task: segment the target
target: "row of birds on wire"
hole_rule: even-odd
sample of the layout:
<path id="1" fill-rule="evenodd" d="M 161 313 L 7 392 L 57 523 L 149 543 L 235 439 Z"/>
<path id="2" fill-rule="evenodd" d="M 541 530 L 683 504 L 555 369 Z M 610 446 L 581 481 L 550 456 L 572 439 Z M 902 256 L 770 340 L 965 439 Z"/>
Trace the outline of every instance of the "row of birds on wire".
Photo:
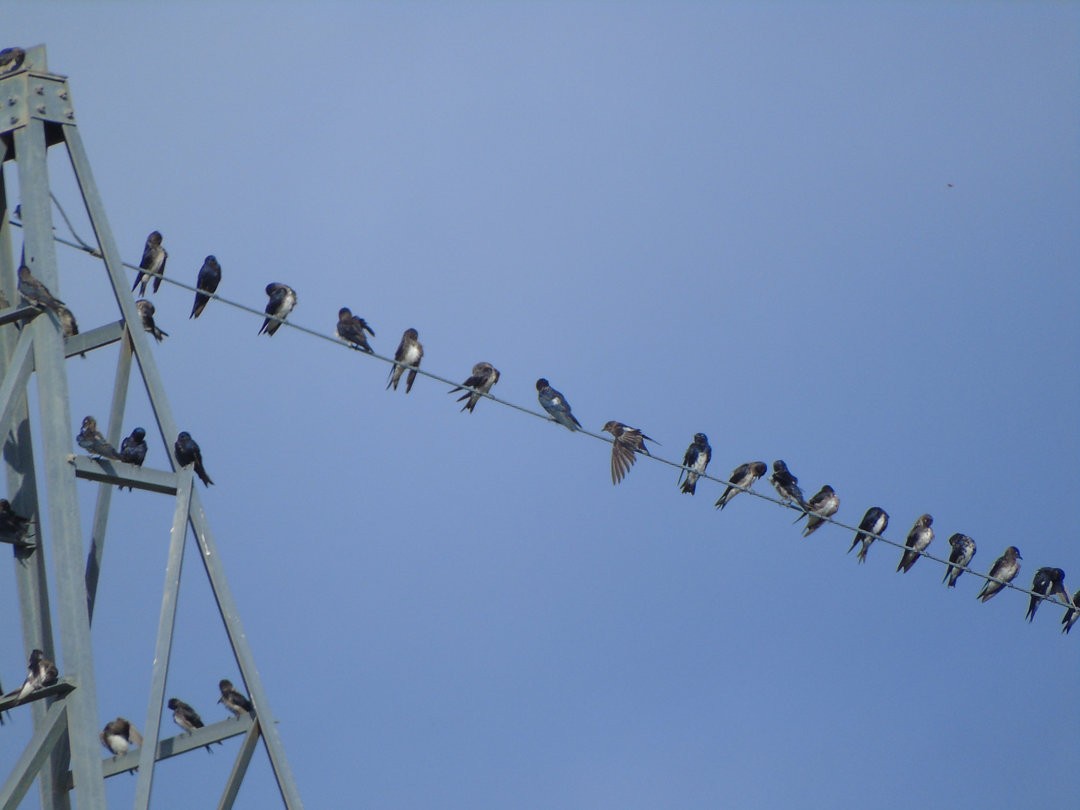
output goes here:
<path id="1" fill-rule="evenodd" d="M 53 661 L 40 649 L 34 649 L 29 656 L 27 675 L 21 687 L 2 698 L 6 703 L 13 697 L 12 707 L 31 701 L 37 691 L 56 685 L 59 681 L 59 670 Z M 114 720 L 109 721 L 99 735 L 100 742 L 115 758 L 124 755 L 133 747 L 142 747 L 143 738 L 135 726 L 121 715 Z M 256 711 L 251 701 L 234 687 L 231 681 L 223 679 L 218 682 L 220 696 L 217 701 L 231 713 L 234 719 L 239 719 L 243 713 L 253 717 Z M 175 697 L 168 700 L 167 706 L 172 712 L 174 722 L 188 735 L 205 726 L 205 722 L 191 705 Z M 0 724 L 4 723 L 0 712 Z"/>
<path id="2" fill-rule="evenodd" d="M 829 484 L 806 501 L 797 479 L 783 460 L 775 460 L 770 480 L 783 503 L 801 512 L 796 520 L 807 520 L 802 536 L 807 537 L 838 513 L 841 499 Z M 1066 607 L 1061 629 L 1067 634 L 1080 618 L 1080 589 L 1070 599 L 1064 584 L 1064 570 L 1054 567 L 1040 567 L 1034 575 L 1026 618 L 1031 622 L 1041 601 L 1059 599 Z M 651 455 L 644 442 L 654 440 L 639 430 L 612 419 L 602 427 L 612 438 L 611 475 L 614 485 L 622 481 L 640 454 Z M 137 427 L 117 451 L 101 435 L 92 416 L 85 417 L 77 442 L 93 456 L 110 458 L 141 465 L 146 456 L 145 431 Z M 132 290 L 145 297 L 149 284 L 156 295 L 164 276 L 168 256 L 161 233 L 156 230 L 148 235 Z M 404 332 L 395 354 L 386 387 L 396 389 L 405 375 L 405 392 L 410 393 L 424 354 L 417 330 L 411 327 Z M 298 303 L 292 287 L 274 281 L 266 286 L 265 319 L 258 333 L 273 336 Z M 696 433 L 684 456 L 678 482 L 682 492 L 693 495 L 698 481 L 712 460 L 712 450 L 704 433 Z M 475 364 L 469 377 L 449 393 L 462 392 L 463 409 L 472 412 L 482 397 L 489 396 L 501 373 L 488 361 Z M 1019 575 L 1021 555 L 1017 546 L 1009 546 L 993 565 L 977 598 L 985 602 L 1001 591 Z M 24 265 L 19 270 L 19 293 L 32 305 L 52 310 L 64 326 L 66 317 L 74 325 L 74 317 Z M 564 395 L 552 387 L 545 378 L 536 381 L 538 402 L 553 421 L 574 432 L 582 428 Z M 858 547 L 857 559 L 863 563 L 872 544 L 888 528 L 889 514 L 876 505 L 865 512 L 848 553 Z M 920 515 L 908 535 L 897 572 L 908 572 L 934 539 L 932 515 Z M 195 298 L 189 318 L 198 318 L 218 289 L 222 276 L 220 262 L 212 255 L 206 257 L 197 275 Z M 335 331 L 340 339 L 355 349 L 374 354 L 367 337 L 376 335 L 366 320 L 341 307 Z M 732 473 L 715 507 L 722 510 L 737 493 L 749 490 L 768 470 L 763 461 L 741 463 Z M 949 539 L 951 550 L 943 581 L 953 588 L 977 552 L 973 538 L 956 532 Z M 203 466 L 200 448 L 187 432 L 179 433 L 174 448 L 180 466 L 195 465 L 195 471 L 206 486 L 212 483 Z M 160 342 L 167 335 L 154 322 L 155 307 L 143 297 L 136 301 L 143 328 Z"/>

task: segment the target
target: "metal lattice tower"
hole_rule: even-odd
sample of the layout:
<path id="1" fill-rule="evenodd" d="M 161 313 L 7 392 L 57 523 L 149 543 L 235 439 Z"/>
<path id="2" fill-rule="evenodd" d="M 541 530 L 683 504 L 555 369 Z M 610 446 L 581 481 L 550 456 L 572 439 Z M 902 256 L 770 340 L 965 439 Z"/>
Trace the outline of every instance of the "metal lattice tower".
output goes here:
<path id="1" fill-rule="evenodd" d="M 16 807 L 37 778 L 43 807 L 67 810 L 74 789 L 79 808 L 105 808 L 104 778 L 138 767 L 134 807 L 149 808 L 155 762 L 231 737 L 244 736 L 218 807 L 231 808 L 257 744 L 262 739 L 286 808 L 303 807 L 276 728 L 190 469 L 179 467 L 171 450 L 178 429 L 134 302 L 78 130 L 66 78 L 47 72 L 44 46 L 27 49 L 22 65 L 0 76 L 0 167 L 16 164 L 23 231 L 23 259 L 36 277 L 60 295 L 46 158 L 49 148 L 61 147 L 67 151 L 121 319 L 66 339 L 54 313 L 19 304 L 11 213 L 13 207 L 0 169 L 0 286 L 13 306 L 0 311 L 0 423 L 8 496 L 16 513 L 34 518 L 28 541 L 12 542 L 25 651 L 40 647 L 51 658 L 62 652 L 62 678 L 15 711 L 32 711 L 34 733 L 0 789 L 0 808 Z M 102 758 L 91 627 L 113 487 L 121 484 L 141 491 L 174 496 L 175 505 L 142 747 L 117 758 Z M 222 721 L 188 734 L 159 738 L 184 551 L 190 527 L 243 682 L 256 708 L 256 716 Z M 174 472 L 74 455 L 65 358 L 120 343 L 106 438 L 118 447 L 134 358 Z M 84 561 L 76 483 L 79 478 L 99 483 L 88 557 Z M 37 376 L 38 430 L 44 445 L 44 501 L 40 496 L 32 446 L 28 388 L 32 374 Z M 52 579 L 48 577 L 42 549 L 47 542 L 52 558 Z M 49 535 L 42 536 L 41 515 L 48 514 Z M 54 611 L 59 632 L 59 645 L 51 633 Z M 15 703 L 0 699 L 0 712 Z"/>

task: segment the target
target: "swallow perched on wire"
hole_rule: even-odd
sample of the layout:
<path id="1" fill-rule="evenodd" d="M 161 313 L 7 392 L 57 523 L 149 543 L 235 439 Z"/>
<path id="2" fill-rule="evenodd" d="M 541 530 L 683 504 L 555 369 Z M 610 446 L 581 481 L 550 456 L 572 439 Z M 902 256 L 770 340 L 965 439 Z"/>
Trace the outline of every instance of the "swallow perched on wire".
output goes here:
<path id="1" fill-rule="evenodd" d="M 169 334 L 157 327 L 154 317 L 156 310 L 154 306 L 149 300 L 143 299 L 139 299 L 136 303 L 136 305 L 144 331 L 150 333 L 159 344 Z"/>
<path id="2" fill-rule="evenodd" d="M 838 511 L 840 503 L 840 499 L 831 486 L 826 484 L 807 503 L 808 511 L 799 516 L 795 522 L 807 515 L 807 523 L 801 536 L 807 537 L 815 531 Z"/>
<path id="3" fill-rule="evenodd" d="M 731 499 L 745 489 L 749 489 L 756 481 L 767 472 L 767 465 L 761 461 L 743 463 L 737 467 L 730 476 L 728 485 L 721 496 L 716 502 L 715 507 L 722 510 Z"/>
<path id="4" fill-rule="evenodd" d="M 677 483 L 682 493 L 694 495 L 696 490 L 696 484 L 701 474 L 705 472 L 711 458 L 712 452 L 706 434 L 700 432 L 695 434 L 684 455 L 682 466 L 679 473 Z"/>
<path id="5" fill-rule="evenodd" d="M 619 484 L 636 461 L 636 453 L 640 452 L 651 455 L 643 442 L 647 441 L 656 441 L 636 429 L 617 421 L 609 421 L 603 426 L 602 430 L 610 433 L 614 438 L 612 445 L 611 466 L 611 474 L 613 485 Z"/>
<path id="6" fill-rule="evenodd" d="M 572 431 L 580 430 L 582 424 L 573 416 L 570 405 L 564 396 L 558 391 L 551 387 L 547 379 L 541 378 L 536 381 L 539 402 L 546 412 L 558 423 Z"/>
<path id="7" fill-rule="evenodd" d="M 954 533 L 949 539 L 951 550 L 948 566 L 943 581 L 947 581 L 949 587 L 955 587 L 956 582 L 975 555 L 977 548 L 974 540 L 970 537 L 961 533 Z"/>
<path id="8" fill-rule="evenodd" d="M 58 679 L 58 670 L 53 661 L 47 658 L 41 649 L 33 649 L 30 655 L 28 665 L 28 674 L 16 698 L 17 704 L 39 689 L 55 684 Z"/>
<path id="9" fill-rule="evenodd" d="M 103 434 L 98 430 L 96 421 L 93 416 L 88 415 L 82 420 L 81 429 L 77 436 L 77 444 L 88 452 L 93 457 L 103 457 L 113 459 L 120 459 L 119 455 L 113 446 L 107 442 Z"/>
<path id="10" fill-rule="evenodd" d="M 405 394 L 409 393 L 417 375 L 417 371 L 423 356 L 423 347 L 418 338 L 418 332 L 414 327 L 405 330 L 395 354 L 395 364 L 391 370 L 386 388 L 392 388 L 396 391 L 401 377 L 406 370 L 406 366 L 410 366 L 406 380 Z"/>
<path id="11" fill-rule="evenodd" d="M 102 745 L 116 757 L 126 754 L 131 747 L 141 747 L 143 743 L 143 738 L 133 724 L 123 717 L 117 717 L 116 719 L 107 723 L 99 736 Z"/>
<path id="12" fill-rule="evenodd" d="M 479 362 L 473 366 L 472 373 L 461 385 L 451 389 L 448 393 L 452 394 L 469 388 L 476 389 L 476 391 L 468 391 L 458 398 L 458 402 L 467 400 L 461 411 L 467 410 L 472 413 L 482 394 L 488 394 L 494 385 L 499 381 L 500 373 L 488 362 Z"/>
<path id="13" fill-rule="evenodd" d="M 198 318 L 201 314 L 210 300 L 211 295 L 215 293 L 221 280 L 222 275 L 220 265 L 214 255 L 208 255 L 198 273 L 196 286 L 197 286 L 192 310 L 189 319 Z"/>
<path id="14" fill-rule="evenodd" d="M 373 353 L 368 341 L 365 331 L 374 337 L 375 333 L 363 318 L 354 316 L 349 308 L 343 307 L 339 310 L 336 328 L 337 335 L 343 340 L 353 345 L 353 347 L 368 353 Z"/>
<path id="15" fill-rule="evenodd" d="M 1066 611 L 1061 621 L 1063 633 L 1068 634 L 1076 623 L 1080 616 L 1080 590 L 1077 590 L 1072 599 L 1071 605 Z"/>
<path id="16" fill-rule="evenodd" d="M 162 244 L 162 234 L 155 229 L 147 237 L 142 258 L 140 262 L 140 269 L 131 290 L 133 291 L 141 284 L 140 297 L 145 297 L 147 286 L 153 279 L 152 290 L 155 294 L 160 287 L 168 255 Z"/>
<path id="17" fill-rule="evenodd" d="M 896 571 L 907 573 L 915 563 L 923 551 L 927 548 L 934 538 L 934 533 L 932 528 L 933 518 L 928 514 L 923 514 L 916 521 L 909 533 L 905 542 L 906 547 Z"/>
<path id="18" fill-rule="evenodd" d="M 798 485 L 798 479 L 791 473 L 783 460 L 775 460 L 773 464 L 774 471 L 769 480 L 774 486 L 782 501 L 795 504 L 805 512 L 807 507 L 802 490 Z"/>
<path id="19" fill-rule="evenodd" d="M 1033 579 L 1032 589 L 1033 593 L 1030 599 L 1029 606 L 1026 616 L 1027 621 L 1032 621 L 1042 599 L 1052 599 L 1056 596 L 1060 597 L 1066 606 L 1072 604 L 1064 587 L 1064 572 L 1061 568 L 1043 567 L 1038 569 Z"/>
<path id="20" fill-rule="evenodd" d="M 867 510 L 859 524 L 858 530 L 848 553 L 862 542 L 862 546 L 857 555 L 859 563 L 864 563 L 870 546 L 874 541 L 876 536 L 880 536 L 888 526 L 889 516 L 882 508 L 874 506 Z"/>
<path id="21" fill-rule="evenodd" d="M 18 270 L 18 291 L 30 305 L 51 310 L 60 318 L 65 305 L 63 301 L 53 296 L 46 285 L 33 276 L 28 266 L 24 264 Z"/>
<path id="22" fill-rule="evenodd" d="M 0 534 L 21 540 L 29 530 L 31 519 L 15 513 L 8 499 L 0 499 Z"/>
<path id="23" fill-rule="evenodd" d="M 265 291 L 269 298 L 265 310 L 266 317 L 259 331 L 260 335 L 265 333 L 269 336 L 273 336 L 279 328 L 281 324 L 293 310 L 298 302 L 295 291 L 287 285 L 273 282 L 266 286 Z"/>
<path id="24" fill-rule="evenodd" d="M 181 431 L 174 444 L 174 449 L 177 462 L 183 467 L 193 464 L 195 472 L 206 487 L 214 483 L 205 471 L 199 446 L 187 431 Z"/>
<path id="25" fill-rule="evenodd" d="M 234 688 L 233 684 L 228 679 L 222 679 L 219 683 L 219 688 L 221 695 L 218 702 L 222 704 L 237 718 L 244 712 L 251 714 L 254 712 L 254 708 L 250 700 L 245 696 Z"/>
<path id="26" fill-rule="evenodd" d="M 1018 575 L 1021 567 L 1019 562 L 1022 558 L 1019 549 L 1014 546 L 1009 546 L 1002 555 L 994 563 L 989 573 L 989 577 L 994 578 L 986 580 L 977 598 L 984 603 L 999 592 Z"/>

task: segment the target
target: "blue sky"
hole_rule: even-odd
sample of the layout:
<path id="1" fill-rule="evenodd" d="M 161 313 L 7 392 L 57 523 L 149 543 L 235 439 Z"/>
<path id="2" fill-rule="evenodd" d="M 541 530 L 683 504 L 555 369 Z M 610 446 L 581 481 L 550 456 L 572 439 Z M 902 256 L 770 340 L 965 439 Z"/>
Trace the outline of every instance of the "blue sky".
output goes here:
<path id="1" fill-rule="evenodd" d="M 375 351 L 391 355 L 404 328 L 418 328 L 428 370 L 462 381 L 481 359 L 503 372 L 493 394 L 535 408 L 535 378 L 548 377 L 591 431 L 616 418 L 658 439 L 657 454 L 678 461 L 696 431 L 709 434 L 717 476 L 750 459 L 785 459 L 808 492 L 833 484 L 847 524 L 878 504 L 893 516 L 887 536 L 902 540 L 918 514 L 934 514 L 937 555 L 958 530 L 980 544 L 973 566 L 985 571 L 1008 544 L 1021 547 L 1025 587 L 1039 565 L 1063 567 L 1070 593 L 1080 586 L 1080 556 L 1070 515 L 1080 487 L 1079 352 L 1080 10 L 1067 4 L 232 4 L 14 4 L 4 9 L 4 44 L 47 44 L 51 70 L 69 75 L 79 126 L 121 251 L 134 262 L 150 229 L 164 233 L 171 275 L 191 283 L 206 253 L 222 262 L 221 294 L 260 308 L 268 281 L 290 283 L 300 296 L 293 320 L 330 333 L 343 304 L 371 322 Z M 1080 793 L 1079 639 L 1059 634 L 1060 608 L 1044 604 L 1031 626 L 1015 591 L 980 605 L 974 576 L 946 590 L 940 565 L 922 559 L 906 576 L 894 573 L 900 552 L 877 543 L 863 567 L 846 554 L 851 534 L 830 525 L 803 541 L 788 512 L 745 495 L 717 514 L 714 482 L 680 495 L 674 469 L 642 460 L 619 487 L 611 487 L 607 446 L 486 401 L 463 415 L 441 385 L 421 377 L 409 395 L 384 391 L 386 365 L 285 328 L 266 340 L 256 318 L 215 302 L 190 322 L 191 294 L 165 284 L 154 300 L 167 341 L 154 349 L 177 417 L 199 442 L 214 485 L 203 498 L 302 795 L 308 807 L 612 808 L 1014 806 L 1033 799 L 1070 807 Z M 143 724 L 172 507 L 164 497 L 116 495 L 94 634 L 101 723 L 119 713 Z M 168 690 L 217 721 L 217 679 L 239 677 L 190 547 Z M 239 743 L 208 756 L 199 751 L 159 765 L 155 806 L 213 806 Z M 60 292 L 86 329 L 117 317 L 102 270 L 62 248 Z M 73 418 L 107 414 L 116 354 L 108 350 L 69 363 Z M 5 686 L 21 677 L 26 657 L 16 620 L 0 626 L 0 670 Z M 260 749 L 237 806 L 270 807 L 277 793 Z M 0 736 L 0 761 L 13 762 L 31 731 L 18 712 Z M 65 157 L 52 155 L 52 187 L 71 213 L 79 205 Z M 152 426 L 142 389 L 135 385 L 125 427 Z M 109 803 L 130 803 L 135 779 L 109 779 Z M 96 490 L 82 484 L 82 521 L 89 527 Z M 5 615 L 17 615 L 12 585 L 0 592 Z M 165 464 L 159 437 L 146 464 Z"/>

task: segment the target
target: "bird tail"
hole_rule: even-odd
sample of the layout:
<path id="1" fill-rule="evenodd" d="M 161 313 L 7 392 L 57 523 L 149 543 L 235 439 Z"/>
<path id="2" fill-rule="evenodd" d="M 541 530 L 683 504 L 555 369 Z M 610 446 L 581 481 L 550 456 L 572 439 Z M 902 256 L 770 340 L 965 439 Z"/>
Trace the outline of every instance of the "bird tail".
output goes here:
<path id="1" fill-rule="evenodd" d="M 682 482 L 681 489 L 682 493 L 694 495 L 696 490 L 696 479 L 691 480 L 690 476 L 687 476 L 686 480 Z"/>
<path id="2" fill-rule="evenodd" d="M 860 564 L 865 563 L 868 551 L 870 544 L 864 541 L 862 546 L 857 554 L 857 557 Z"/>
<path id="3" fill-rule="evenodd" d="M 715 506 L 718 509 L 722 510 L 730 499 L 730 493 L 733 491 L 731 487 L 728 487 L 719 499 L 716 501 Z"/>

